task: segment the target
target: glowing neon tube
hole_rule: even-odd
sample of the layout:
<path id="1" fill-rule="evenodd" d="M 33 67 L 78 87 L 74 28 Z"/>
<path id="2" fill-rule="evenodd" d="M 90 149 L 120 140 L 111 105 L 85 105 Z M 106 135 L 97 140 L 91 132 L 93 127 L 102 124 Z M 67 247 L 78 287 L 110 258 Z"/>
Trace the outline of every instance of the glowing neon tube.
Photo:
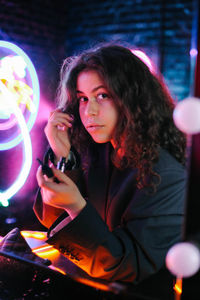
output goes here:
<path id="1" fill-rule="evenodd" d="M 0 48 L 5 48 L 5 49 L 13 52 L 18 55 L 22 57 L 26 64 L 27 69 L 29 73 L 31 79 L 33 92 L 33 102 L 35 106 L 35 111 L 31 113 L 26 125 L 27 126 L 29 131 L 31 130 L 36 119 L 37 114 L 39 106 L 39 100 L 40 94 L 39 87 L 39 83 L 36 71 L 31 61 L 28 56 L 27 56 L 23 50 L 14 44 L 6 41 L 0 41 Z M 10 149 L 14 147 L 19 144 L 22 140 L 22 131 L 21 134 L 17 136 L 13 139 L 9 141 L 4 143 L 0 143 L 0 150 L 5 150 Z"/>
<path id="2" fill-rule="evenodd" d="M 29 174 L 32 162 L 32 148 L 31 141 L 28 129 L 25 120 L 21 111 L 16 102 L 16 100 L 13 94 L 8 90 L 4 84 L 0 81 L 0 89 L 3 94 L 4 97 L 6 97 L 6 101 L 11 105 L 13 109 L 13 113 L 14 113 L 17 119 L 19 126 L 21 130 L 21 135 L 23 139 L 24 145 L 24 150 L 25 160 L 22 168 L 21 171 L 16 180 L 6 191 L 2 192 L 0 192 L 0 201 L 2 205 L 7 206 L 8 205 L 8 201 L 24 184 Z"/>

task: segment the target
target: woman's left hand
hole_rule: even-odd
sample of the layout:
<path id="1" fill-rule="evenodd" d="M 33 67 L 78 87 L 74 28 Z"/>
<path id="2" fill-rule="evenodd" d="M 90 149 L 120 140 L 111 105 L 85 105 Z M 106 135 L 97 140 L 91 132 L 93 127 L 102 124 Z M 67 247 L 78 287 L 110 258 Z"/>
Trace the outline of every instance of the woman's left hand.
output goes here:
<path id="1" fill-rule="evenodd" d="M 36 177 L 37 177 L 38 184 L 41 188 L 44 202 L 49 205 L 66 210 L 70 217 L 73 219 L 79 214 L 81 210 L 85 207 L 86 203 L 85 199 L 82 196 L 78 188 L 74 182 L 65 174 L 53 167 L 52 168 L 54 175 L 59 181 L 59 183 L 54 182 L 52 178 L 48 179 L 46 175 L 43 175 L 41 165 L 38 169 Z"/>

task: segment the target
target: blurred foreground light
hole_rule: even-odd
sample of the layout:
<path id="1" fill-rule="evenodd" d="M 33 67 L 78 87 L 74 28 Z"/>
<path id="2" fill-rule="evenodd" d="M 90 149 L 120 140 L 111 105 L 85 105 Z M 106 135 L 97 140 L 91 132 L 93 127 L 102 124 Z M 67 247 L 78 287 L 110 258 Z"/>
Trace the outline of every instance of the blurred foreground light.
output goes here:
<path id="1" fill-rule="evenodd" d="M 166 259 L 166 265 L 168 269 L 171 273 L 175 275 L 179 278 L 183 278 L 190 277 L 197 273 L 200 267 L 200 252 L 198 248 L 198 247 L 191 243 L 187 242 L 184 242 L 176 244 L 175 245 L 171 247 L 167 254 Z"/>
<path id="2" fill-rule="evenodd" d="M 177 103 L 177 104 L 174 110 L 173 115 L 174 122 L 178 129 L 187 134 L 196 134 L 200 132 L 200 99 L 193 97 L 188 97 Z"/>
<path id="3" fill-rule="evenodd" d="M 0 197 L 0 205 L 4 207 L 8 207 L 9 206 L 9 202 L 8 199 L 3 199 L 5 200 L 1 199 L 1 195 Z"/>
<path id="4" fill-rule="evenodd" d="M 16 223 L 17 219 L 14 217 L 9 217 L 5 219 L 5 223 L 8 224 L 12 224 Z"/>
<path id="5" fill-rule="evenodd" d="M 196 57 L 198 53 L 198 50 L 196 48 L 192 48 L 190 51 L 190 56 L 192 57 Z"/>

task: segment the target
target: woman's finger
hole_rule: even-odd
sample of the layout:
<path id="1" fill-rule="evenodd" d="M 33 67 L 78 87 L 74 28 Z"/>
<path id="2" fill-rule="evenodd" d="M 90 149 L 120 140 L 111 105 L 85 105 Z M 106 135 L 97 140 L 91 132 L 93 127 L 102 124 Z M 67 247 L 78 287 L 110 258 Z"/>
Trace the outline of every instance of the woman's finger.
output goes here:
<path id="1" fill-rule="evenodd" d="M 53 119 L 62 118 L 68 121 L 73 121 L 74 119 L 73 117 L 68 114 L 61 112 L 53 111 L 55 112 L 51 112 L 53 113 L 51 114 L 49 119 Z"/>
<path id="2" fill-rule="evenodd" d="M 53 172 L 55 177 L 57 178 L 60 183 L 64 183 L 68 185 L 72 183 L 74 182 L 66 175 L 66 174 L 62 172 L 58 169 L 57 169 L 54 167 L 51 168 Z"/>
<path id="3" fill-rule="evenodd" d="M 39 187 L 50 191 L 54 191 L 56 189 L 57 191 L 57 186 L 58 184 L 53 181 L 53 178 L 49 180 L 45 175 L 44 177 L 43 171 L 42 173 L 42 168 L 40 165 L 37 171 L 36 176 L 38 183 Z M 46 177 L 46 180 L 45 178 Z"/>
<path id="4" fill-rule="evenodd" d="M 54 182 L 54 178 L 48 178 L 44 173 L 43 175 L 42 166 L 39 166 L 39 167 L 36 173 L 36 177 L 38 182 L 38 184 L 40 187 L 44 187 L 45 186 L 46 188 L 46 182 Z"/>
<path id="5" fill-rule="evenodd" d="M 72 123 L 68 121 L 60 119 L 55 119 L 57 120 L 53 120 L 49 121 L 48 125 L 52 125 L 56 127 L 58 126 L 62 126 L 60 125 L 68 127 L 72 127 Z"/>
<path id="6" fill-rule="evenodd" d="M 39 187 L 43 187 L 45 184 L 45 178 L 44 178 L 42 170 L 42 166 L 39 166 L 37 172 L 36 171 L 36 176 Z"/>

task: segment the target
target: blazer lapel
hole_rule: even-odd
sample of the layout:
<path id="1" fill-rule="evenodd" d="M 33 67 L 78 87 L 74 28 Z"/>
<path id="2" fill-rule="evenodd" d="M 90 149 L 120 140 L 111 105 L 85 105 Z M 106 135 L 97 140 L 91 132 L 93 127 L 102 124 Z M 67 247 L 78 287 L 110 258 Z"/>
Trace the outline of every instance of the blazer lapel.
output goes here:
<path id="1" fill-rule="evenodd" d="M 109 226 L 110 230 L 117 226 L 121 223 L 121 218 L 124 212 L 132 198 L 135 192 L 136 186 L 136 173 L 137 173 L 136 169 L 134 169 L 128 168 L 124 170 L 120 170 L 114 167 L 110 181 L 107 197 L 108 198 L 106 208 L 106 217 L 105 217 L 107 225 Z"/>
<path id="2" fill-rule="evenodd" d="M 88 198 L 90 202 L 91 202 L 98 212 L 104 221 L 105 219 L 105 210 L 107 198 L 107 193 L 109 181 L 110 165 L 110 161 L 109 156 L 110 148 L 109 144 L 105 144 L 107 145 L 101 145 L 101 150 L 100 150 L 98 162 L 94 165 L 91 166 L 88 173 Z"/>

